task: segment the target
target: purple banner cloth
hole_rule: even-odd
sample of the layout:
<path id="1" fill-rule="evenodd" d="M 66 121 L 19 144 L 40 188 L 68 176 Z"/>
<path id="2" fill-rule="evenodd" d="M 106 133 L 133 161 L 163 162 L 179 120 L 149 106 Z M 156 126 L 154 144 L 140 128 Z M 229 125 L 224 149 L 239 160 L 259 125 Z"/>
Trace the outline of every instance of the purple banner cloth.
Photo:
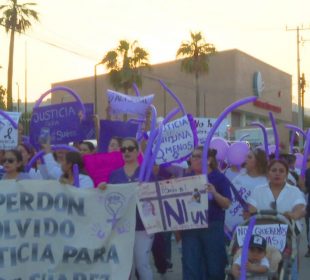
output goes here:
<path id="1" fill-rule="evenodd" d="M 139 124 L 130 122 L 117 121 L 105 120 L 100 120 L 100 133 L 98 147 L 98 152 L 107 152 L 109 142 L 112 137 L 116 136 L 121 138 L 130 137 L 136 138 L 136 136 L 138 129 Z"/>
<path id="2" fill-rule="evenodd" d="M 92 119 L 93 111 L 93 104 L 86 104 L 86 117 L 81 121 L 81 105 L 77 102 L 68 102 L 66 103 L 57 104 L 34 108 L 30 124 L 30 142 L 36 149 L 40 149 L 40 141 L 45 138 L 50 137 L 51 144 L 66 144 L 70 142 L 75 142 L 87 139 L 95 138 L 95 131 Z"/>

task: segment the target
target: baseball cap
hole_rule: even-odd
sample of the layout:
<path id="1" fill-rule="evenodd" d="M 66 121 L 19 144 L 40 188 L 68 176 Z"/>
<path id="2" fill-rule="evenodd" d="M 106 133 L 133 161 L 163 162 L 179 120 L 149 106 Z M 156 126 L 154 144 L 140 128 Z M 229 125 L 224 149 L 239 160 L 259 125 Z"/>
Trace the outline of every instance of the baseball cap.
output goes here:
<path id="1" fill-rule="evenodd" d="M 266 239 L 259 235 L 252 235 L 250 240 L 249 247 L 250 248 L 254 248 L 252 247 L 259 248 L 264 250 L 266 249 L 266 245 L 267 245 Z"/>

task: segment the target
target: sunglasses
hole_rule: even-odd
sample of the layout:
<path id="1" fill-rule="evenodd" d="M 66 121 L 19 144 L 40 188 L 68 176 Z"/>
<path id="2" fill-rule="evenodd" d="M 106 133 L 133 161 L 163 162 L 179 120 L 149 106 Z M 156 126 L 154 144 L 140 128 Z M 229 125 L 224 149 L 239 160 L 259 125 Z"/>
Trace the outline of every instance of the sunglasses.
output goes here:
<path id="1" fill-rule="evenodd" d="M 11 158 L 5 158 L 3 161 L 3 163 L 7 163 L 11 164 L 15 162 L 15 159 Z"/>
<path id="2" fill-rule="evenodd" d="M 127 152 L 126 151 L 127 149 L 128 152 L 132 152 L 137 148 L 133 146 L 127 146 L 129 147 L 124 147 L 120 148 L 120 151 L 123 153 Z"/>

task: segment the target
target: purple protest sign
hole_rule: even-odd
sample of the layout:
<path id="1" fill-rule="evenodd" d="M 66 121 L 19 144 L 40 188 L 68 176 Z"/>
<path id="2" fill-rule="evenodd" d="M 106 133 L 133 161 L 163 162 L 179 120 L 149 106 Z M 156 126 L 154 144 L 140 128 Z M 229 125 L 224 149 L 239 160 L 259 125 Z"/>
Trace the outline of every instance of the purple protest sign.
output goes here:
<path id="1" fill-rule="evenodd" d="M 116 121 L 106 120 L 100 120 L 100 133 L 98 147 L 98 152 L 107 152 L 108 145 L 111 138 L 115 136 L 122 138 L 129 137 L 133 137 L 135 138 L 137 133 L 139 124 L 131 122 Z"/>
<path id="2" fill-rule="evenodd" d="M 84 139 L 90 139 L 84 134 L 87 133 L 94 138 L 94 126 L 91 134 L 92 128 L 90 127 L 90 115 L 88 115 L 88 118 L 81 119 L 81 105 L 77 102 L 69 102 L 65 103 L 57 104 L 34 108 L 30 124 L 30 141 L 32 145 L 38 149 L 40 148 L 40 143 L 42 136 L 46 137 L 50 137 L 51 144 L 66 144 L 70 142 L 80 141 Z M 93 112 L 90 105 L 87 105 L 89 114 Z"/>
<path id="3" fill-rule="evenodd" d="M 152 103 L 154 96 L 155 95 L 141 96 L 131 96 L 124 94 L 111 90 L 107 90 L 107 95 L 109 104 L 111 108 L 111 113 L 114 114 L 131 114 L 136 115 L 145 116 L 146 113 L 148 108 Z"/>

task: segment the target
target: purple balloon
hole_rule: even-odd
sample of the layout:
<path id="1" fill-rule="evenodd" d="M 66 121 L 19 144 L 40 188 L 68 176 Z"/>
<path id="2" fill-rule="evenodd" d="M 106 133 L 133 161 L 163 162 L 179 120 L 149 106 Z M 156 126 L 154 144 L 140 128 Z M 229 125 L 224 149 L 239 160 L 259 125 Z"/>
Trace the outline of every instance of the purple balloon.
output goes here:
<path id="1" fill-rule="evenodd" d="M 139 176 L 139 182 L 143 182 L 147 171 L 147 165 L 152 152 L 152 146 L 157 134 L 156 125 L 157 113 L 156 109 L 154 105 L 150 105 L 151 111 L 151 125 L 150 134 L 147 145 L 145 150 L 144 157 L 142 163 L 140 167 Z"/>
<path id="2" fill-rule="evenodd" d="M 141 96 L 140 92 L 136 84 L 137 83 L 133 83 L 133 85 L 132 86 L 136 94 L 136 96 Z"/>
<path id="3" fill-rule="evenodd" d="M 296 156 L 295 167 L 301 170 L 303 162 L 303 154 L 299 153 L 295 153 L 294 155 Z"/>
<path id="4" fill-rule="evenodd" d="M 226 156 L 229 146 L 227 142 L 224 138 L 216 137 L 212 139 L 210 144 L 210 148 L 215 149 L 217 150 L 216 159 L 222 161 L 226 159 Z"/>
<path id="5" fill-rule="evenodd" d="M 263 133 L 264 142 L 264 146 L 263 150 L 265 150 L 266 155 L 269 155 L 268 142 L 267 132 L 265 126 L 258 122 L 252 122 L 251 125 L 253 126 L 257 126 L 261 128 Z"/>
<path id="6" fill-rule="evenodd" d="M 74 164 L 73 167 L 73 171 L 74 181 L 73 185 L 78 188 L 80 187 L 79 176 L 79 169 L 77 164 Z"/>
<path id="7" fill-rule="evenodd" d="M 37 160 L 42 157 L 45 153 L 42 149 L 41 151 L 35 154 L 28 163 L 25 168 L 25 171 L 28 172 L 30 172 L 29 171 L 35 162 Z M 55 145 L 51 146 L 52 151 L 61 150 L 65 150 L 78 152 L 78 149 L 75 148 L 71 146 L 60 144 L 62 145 Z"/>
<path id="8" fill-rule="evenodd" d="M 240 280 L 246 280 L 246 266 L 248 258 L 248 253 L 249 245 L 251 237 L 256 221 L 256 216 L 252 216 L 249 221 L 249 222 L 247 230 L 243 244 L 241 255 L 241 259 L 240 276 Z"/>
<path id="9" fill-rule="evenodd" d="M 245 104 L 255 101 L 258 98 L 254 96 L 251 96 L 238 101 L 234 103 L 229 106 L 220 114 L 207 136 L 203 151 L 202 173 L 206 175 L 206 181 L 208 181 L 207 174 L 207 159 L 208 151 L 210 146 L 211 140 L 215 132 L 218 128 L 221 123 L 226 117 L 228 114 L 237 108 Z"/>
<path id="10" fill-rule="evenodd" d="M 12 126 L 16 129 L 18 129 L 18 124 L 4 111 L 0 110 L 0 115 L 1 115 L 10 122 Z"/>
<path id="11" fill-rule="evenodd" d="M 236 142 L 229 146 L 227 153 L 227 160 L 230 165 L 235 165 L 239 167 L 244 163 L 250 150 L 248 145 L 244 142 Z"/>
<path id="12" fill-rule="evenodd" d="M 302 164 L 301 171 L 301 177 L 303 178 L 305 177 L 305 173 L 307 168 L 307 159 L 309 154 L 310 142 L 310 129 L 307 130 L 306 140 L 304 148 L 304 152 Z"/>
<path id="13" fill-rule="evenodd" d="M 277 128 L 275 121 L 275 120 L 272 113 L 270 111 L 269 113 L 269 118 L 270 118 L 273 129 L 274 134 L 275 146 L 275 159 L 279 159 L 279 138 Z"/>
<path id="14" fill-rule="evenodd" d="M 159 81 L 162 86 L 172 97 L 177 103 L 182 111 L 183 115 L 186 115 L 187 114 L 184 106 L 180 100 L 176 95 L 176 94 L 173 93 L 162 80 L 159 80 Z"/>
<path id="15" fill-rule="evenodd" d="M 85 118 L 86 114 L 86 110 L 84 105 L 79 95 L 76 93 L 71 89 L 67 87 L 61 86 L 57 86 L 49 90 L 42 94 L 38 100 L 36 102 L 33 108 L 37 108 L 42 102 L 45 97 L 51 93 L 53 93 L 57 91 L 64 91 L 68 93 L 73 96 L 76 100 L 81 106 L 82 111 L 83 115 L 82 119 L 83 118 Z"/>
<path id="16" fill-rule="evenodd" d="M 286 124 L 285 127 L 293 131 L 292 132 L 292 133 L 290 141 L 290 152 L 293 153 L 293 149 L 295 137 L 296 132 L 297 133 L 301 134 L 304 138 L 306 138 L 306 134 L 302 129 L 297 126 L 289 124 Z"/>

